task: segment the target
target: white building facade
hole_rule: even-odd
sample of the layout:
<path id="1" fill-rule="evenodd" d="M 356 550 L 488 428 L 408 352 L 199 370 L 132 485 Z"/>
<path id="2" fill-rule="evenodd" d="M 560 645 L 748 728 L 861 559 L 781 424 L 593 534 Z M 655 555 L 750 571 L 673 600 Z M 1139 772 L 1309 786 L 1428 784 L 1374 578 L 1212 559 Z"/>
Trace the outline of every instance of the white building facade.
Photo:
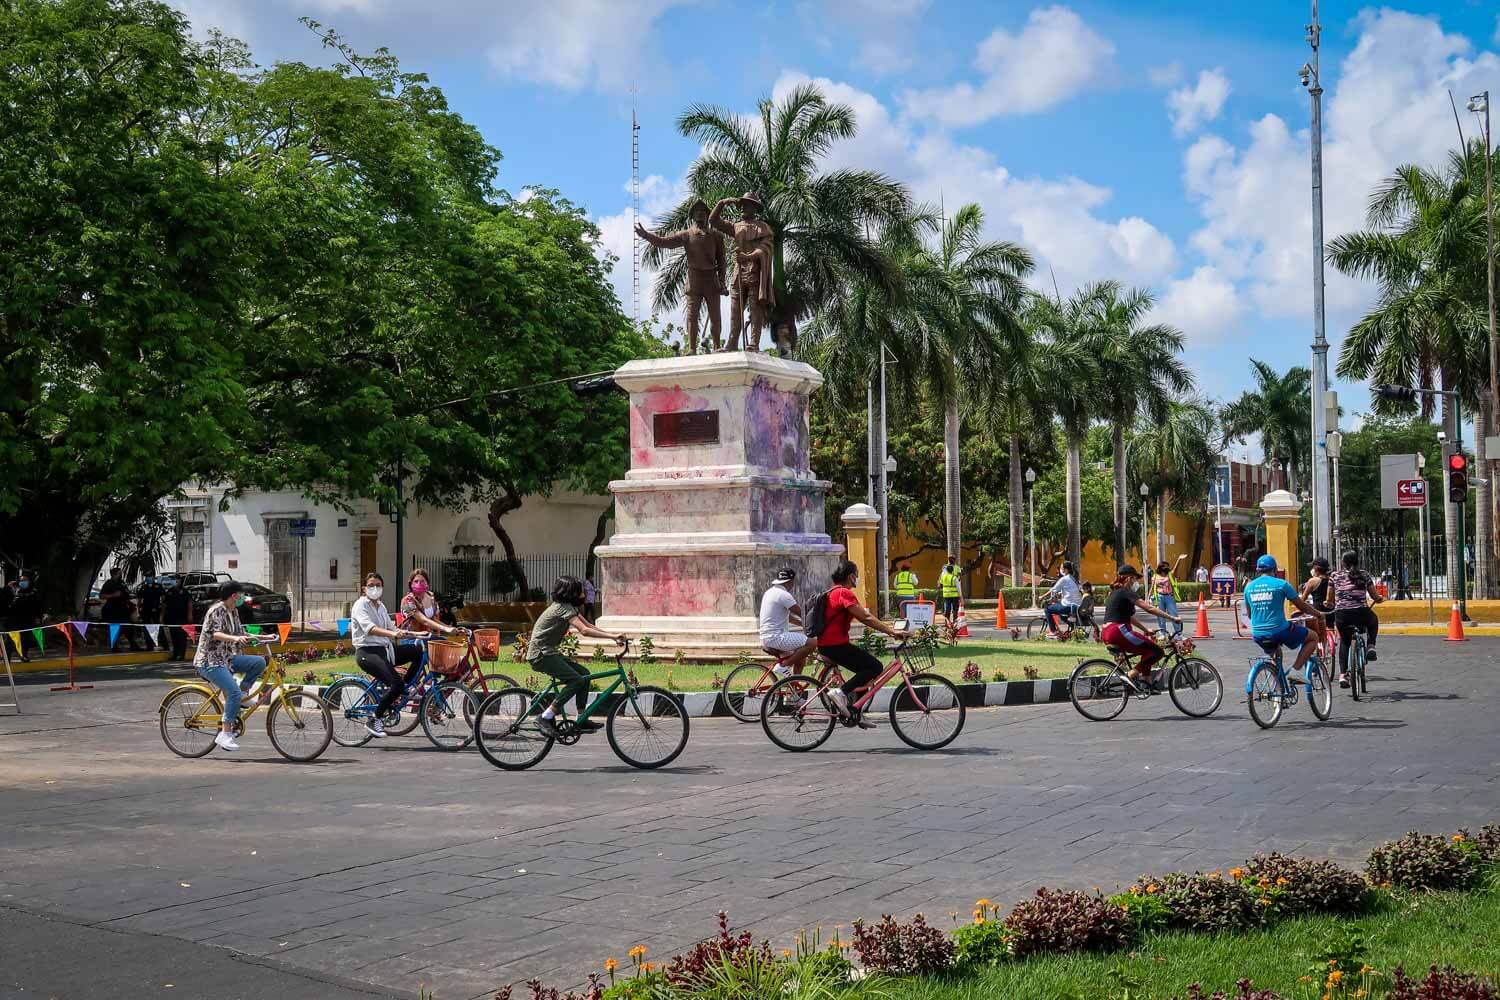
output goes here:
<path id="1" fill-rule="evenodd" d="M 445 569 L 449 589 L 460 589 L 469 600 L 495 599 L 502 587 L 490 567 L 504 556 L 500 540 L 489 526 L 487 506 L 477 505 L 458 511 L 409 505 L 403 528 L 404 566 L 397 566 L 395 521 L 372 501 L 355 501 L 350 512 L 311 502 L 298 493 L 250 491 L 226 499 L 227 487 L 184 487 L 184 497 L 167 502 L 174 521 L 162 569 L 229 574 L 234 579 L 263 585 L 291 597 L 294 619 L 301 619 L 304 588 L 307 620 L 329 621 L 346 616 L 367 572 L 379 571 L 385 579 L 393 607 L 413 565 L 428 569 L 440 590 Z M 549 497 L 529 497 L 502 522 L 527 570 L 529 587 L 547 588 L 552 578 L 529 579 L 557 567 L 581 573 L 601 513 L 611 504 L 611 498 L 561 492 Z M 295 537 L 294 521 L 315 520 L 312 537 Z M 460 586 L 472 576 L 473 586 Z"/>

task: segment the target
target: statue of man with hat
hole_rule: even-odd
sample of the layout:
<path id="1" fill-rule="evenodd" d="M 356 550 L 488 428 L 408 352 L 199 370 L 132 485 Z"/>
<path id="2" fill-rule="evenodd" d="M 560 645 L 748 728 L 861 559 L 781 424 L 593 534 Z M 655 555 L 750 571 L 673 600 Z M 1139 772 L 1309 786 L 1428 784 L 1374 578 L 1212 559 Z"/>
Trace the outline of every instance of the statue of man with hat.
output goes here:
<path id="1" fill-rule="evenodd" d="M 688 228 L 666 235 L 653 234 L 637 221 L 636 233 L 653 246 L 664 249 L 684 249 L 687 268 L 686 317 L 687 354 L 696 354 L 698 349 L 700 304 L 707 307 L 712 346 L 716 352 L 721 347 L 721 315 L 718 297 L 729 294 L 726 282 L 726 255 L 722 238 L 709 225 L 709 208 L 700 198 L 690 206 L 690 222 Z"/>
<path id="2" fill-rule="evenodd" d="M 745 310 L 749 310 L 749 328 L 744 337 L 745 350 L 758 351 L 762 328 L 766 325 L 775 302 L 773 280 L 774 232 L 761 216 L 764 206 L 756 192 L 748 192 L 739 198 L 720 198 L 709 218 L 711 227 L 734 238 L 736 248 L 736 272 L 731 294 L 731 323 L 728 350 L 739 350 Z M 731 223 L 722 219 L 723 209 L 734 203 L 739 209 L 739 219 Z"/>

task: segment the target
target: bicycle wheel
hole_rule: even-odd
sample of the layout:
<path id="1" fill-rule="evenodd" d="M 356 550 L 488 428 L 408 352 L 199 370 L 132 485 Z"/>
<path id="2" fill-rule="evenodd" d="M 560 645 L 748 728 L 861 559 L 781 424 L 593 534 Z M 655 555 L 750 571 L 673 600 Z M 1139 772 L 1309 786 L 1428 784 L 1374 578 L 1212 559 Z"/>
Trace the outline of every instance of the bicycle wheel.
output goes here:
<path id="1" fill-rule="evenodd" d="M 524 770 L 540 762 L 552 748 L 554 740 L 539 731 L 531 709 L 536 693 L 516 687 L 503 689 L 491 694 L 481 702 L 474 716 L 474 742 L 485 759 L 495 766 L 508 770 Z"/>
<path id="2" fill-rule="evenodd" d="M 724 680 L 721 690 L 725 703 L 733 717 L 742 722 L 756 722 L 759 718 L 762 701 L 777 679 L 771 669 L 757 663 L 746 663 L 736 667 Z"/>
<path id="3" fill-rule="evenodd" d="M 1026 628 L 1026 640 L 1035 640 L 1046 637 L 1047 632 L 1047 625 L 1044 618 L 1038 618 L 1028 622 Z"/>
<path id="4" fill-rule="evenodd" d="M 1365 652 L 1365 643 L 1362 634 L 1357 634 L 1349 651 L 1346 677 L 1351 698 L 1357 702 L 1361 700 L 1361 689 L 1360 684 L 1364 666 Z"/>
<path id="5" fill-rule="evenodd" d="M 218 698 L 205 689 L 194 686 L 181 686 L 172 691 L 163 699 L 159 711 L 160 730 L 164 743 L 173 753 L 186 758 L 199 758 L 213 750 L 216 734 L 220 727 L 221 705 Z"/>
<path id="6" fill-rule="evenodd" d="M 1222 703 L 1223 691 L 1223 680 L 1216 668 L 1205 659 L 1198 657 L 1187 657 L 1180 660 L 1169 674 L 1169 693 L 1174 704 L 1183 714 L 1196 718 L 1203 718 L 1213 714 Z"/>
<path id="7" fill-rule="evenodd" d="M 889 712 L 892 729 L 902 741 L 918 750 L 937 750 L 951 743 L 961 733 L 966 717 L 966 710 L 957 687 L 945 678 L 935 674 L 919 674 L 909 678 L 907 683 L 896 688 L 892 695 Z"/>
<path id="8" fill-rule="evenodd" d="M 267 715 L 267 733 L 275 749 L 286 759 L 298 762 L 308 762 L 316 759 L 326 750 L 332 738 L 334 726 L 331 713 L 326 703 L 310 691 L 285 692 L 272 703 Z"/>
<path id="9" fill-rule="evenodd" d="M 1247 681 L 1247 701 L 1251 717 L 1261 728 L 1268 729 L 1276 725 L 1280 718 L 1284 708 L 1278 672 L 1273 662 L 1262 660 L 1254 666 Z"/>
<path id="10" fill-rule="evenodd" d="M 632 696 L 629 692 L 613 705 L 606 721 L 606 734 L 612 750 L 621 760 L 639 769 L 654 769 L 667 765 L 679 756 L 688 741 L 690 724 L 684 705 L 676 696 L 662 688 L 644 686 L 635 688 Z"/>
<path id="11" fill-rule="evenodd" d="M 382 720 L 384 728 L 388 736 L 406 736 L 413 732 L 421 722 L 420 706 L 425 700 L 425 691 L 422 698 L 412 699 L 413 690 L 409 685 L 402 693 L 394 708 Z M 413 665 L 407 670 L 418 671 L 417 665 Z M 420 673 L 416 680 L 421 682 Z"/>
<path id="12" fill-rule="evenodd" d="M 1324 721 L 1331 717 L 1332 699 L 1332 690 L 1323 671 L 1320 657 L 1313 657 L 1306 666 L 1309 705 L 1317 719 Z"/>
<path id="13" fill-rule="evenodd" d="M 490 694 L 508 688 L 518 688 L 523 686 L 512 677 L 499 673 L 489 673 L 481 675 L 479 679 L 468 684 L 481 701 Z"/>
<path id="14" fill-rule="evenodd" d="M 333 722 L 332 740 L 341 746 L 354 748 L 362 746 L 373 738 L 365 725 L 373 718 L 376 702 L 367 682 L 357 678 L 350 677 L 338 680 L 324 689 L 323 699 L 329 707 Z"/>
<path id="15" fill-rule="evenodd" d="M 1129 687 L 1121 676 L 1119 666 L 1110 660 L 1094 659 L 1081 662 L 1072 673 L 1069 680 L 1069 697 L 1078 712 L 1092 721 L 1108 721 L 1114 719 L 1124 710 L 1129 698 Z"/>
<path id="16" fill-rule="evenodd" d="M 456 751 L 468 746 L 474 737 L 474 722 L 479 701 L 478 696 L 458 680 L 449 680 L 429 690 L 418 711 L 424 731 L 431 742 L 440 749 Z"/>
<path id="17" fill-rule="evenodd" d="M 779 681 L 768 693 L 762 704 L 761 721 L 763 730 L 772 742 L 782 749 L 795 752 L 811 751 L 825 742 L 834 730 L 837 712 L 825 691 L 812 679 L 795 675 Z"/>

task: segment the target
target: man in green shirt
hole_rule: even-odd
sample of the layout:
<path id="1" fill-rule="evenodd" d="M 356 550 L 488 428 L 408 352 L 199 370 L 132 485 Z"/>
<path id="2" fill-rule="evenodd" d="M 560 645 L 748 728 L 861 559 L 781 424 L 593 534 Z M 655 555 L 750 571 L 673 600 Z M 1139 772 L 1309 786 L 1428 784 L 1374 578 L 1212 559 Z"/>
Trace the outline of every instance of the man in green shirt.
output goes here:
<path id="1" fill-rule="evenodd" d="M 587 692 L 589 671 L 561 654 L 560 645 L 570 628 L 587 637 L 613 640 L 623 645 L 626 637 L 605 632 L 593 626 L 584 618 L 585 590 L 583 582 L 572 576 L 559 576 L 554 583 L 551 592 L 551 603 L 537 619 L 531 631 L 526 650 L 526 659 L 531 668 L 564 684 L 556 697 L 539 718 L 538 729 L 545 737 L 556 738 L 560 735 L 554 724 L 558 708 L 577 695 L 581 709 L 583 705 L 582 697 Z M 586 732 L 594 732 L 602 727 L 597 723 L 585 721 L 578 727 Z"/>

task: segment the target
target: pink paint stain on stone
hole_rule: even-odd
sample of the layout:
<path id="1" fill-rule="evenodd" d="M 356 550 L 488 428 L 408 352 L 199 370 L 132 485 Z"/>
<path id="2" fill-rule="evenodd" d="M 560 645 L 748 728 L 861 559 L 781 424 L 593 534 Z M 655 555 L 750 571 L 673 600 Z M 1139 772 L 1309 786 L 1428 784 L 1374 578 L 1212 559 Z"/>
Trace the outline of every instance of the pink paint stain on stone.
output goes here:
<path id="1" fill-rule="evenodd" d="M 671 464 L 654 446 L 653 418 L 656 414 L 710 409 L 711 405 L 704 397 L 693 395 L 678 387 L 660 387 L 647 390 L 630 409 L 630 431 L 632 458 L 632 468 L 638 469 Z"/>

